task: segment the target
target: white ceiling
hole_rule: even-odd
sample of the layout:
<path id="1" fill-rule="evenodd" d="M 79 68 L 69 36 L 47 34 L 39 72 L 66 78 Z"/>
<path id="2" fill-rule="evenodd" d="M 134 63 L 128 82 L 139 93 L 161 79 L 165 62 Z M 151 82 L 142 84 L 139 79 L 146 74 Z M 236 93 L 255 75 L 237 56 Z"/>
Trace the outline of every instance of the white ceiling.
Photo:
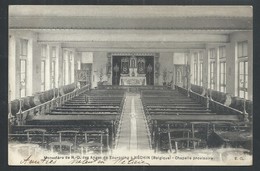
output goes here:
<path id="1" fill-rule="evenodd" d="M 19 29 L 98 29 L 152 29 L 189 30 L 243 30 L 252 29 L 252 7 L 248 6 L 63 6 L 20 6 L 9 6 L 9 24 L 10 28 Z"/>
<path id="2" fill-rule="evenodd" d="M 142 51 L 158 49 L 167 51 L 173 49 L 197 49 L 204 48 L 206 43 L 225 43 L 229 42 L 229 34 L 238 31 L 252 31 L 253 22 L 252 17 L 252 7 L 248 6 L 84 6 L 80 5 L 68 6 L 24 6 L 19 5 L 15 6 L 9 6 L 9 26 L 10 30 L 15 32 L 24 31 L 32 31 L 38 33 L 38 42 L 61 42 L 66 47 L 74 47 L 81 51 L 94 49 L 95 50 L 107 50 L 112 49 L 117 50 L 134 49 Z"/>
<path id="3" fill-rule="evenodd" d="M 134 18 L 138 18 L 175 17 L 189 17 L 191 16 L 196 17 L 200 16 L 201 17 L 252 17 L 252 6 L 100 6 L 68 5 L 45 5 L 41 6 L 25 5 L 13 5 L 9 7 L 9 16 L 53 16 L 57 17 L 70 16 L 98 17 L 118 17 L 123 18 L 127 17 Z"/>

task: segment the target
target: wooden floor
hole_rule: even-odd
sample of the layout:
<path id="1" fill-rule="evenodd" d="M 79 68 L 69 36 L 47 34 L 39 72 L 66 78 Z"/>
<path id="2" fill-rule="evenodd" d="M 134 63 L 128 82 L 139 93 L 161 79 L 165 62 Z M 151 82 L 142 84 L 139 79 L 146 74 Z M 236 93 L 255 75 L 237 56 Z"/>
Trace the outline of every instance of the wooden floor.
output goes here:
<path id="1" fill-rule="evenodd" d="M 118 141 L 116 149 L 121 150 L 131 150 L 131 152 L 133 152 L 139 150 L 149 150 L 151 149 L 148 131 L 146 118 L 144 113 L 142 103 L 140 98 L 140 94 L 134 93 L 126 93 L 126 95 L 125 104 L 122 112 L 122 116 L 119 130 Z"/>

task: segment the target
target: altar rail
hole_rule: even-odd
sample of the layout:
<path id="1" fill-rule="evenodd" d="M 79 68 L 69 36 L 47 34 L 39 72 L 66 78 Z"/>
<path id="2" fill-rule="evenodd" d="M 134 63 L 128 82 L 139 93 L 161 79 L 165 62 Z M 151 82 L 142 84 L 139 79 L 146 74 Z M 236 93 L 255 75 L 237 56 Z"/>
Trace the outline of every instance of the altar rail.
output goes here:
<path id="1" fill-rule="evenodd" d="M 9 108 L 9 112 L 13 115 L 16 115 L 20 109 L 23 111 L 27 110 L 34 107 L 49 101 L 58 96 L 62 96 L 73 91 L 77 88 L 77 84 L 76 83 L 72 83 L 72 84 L 65 85 L 58 88 L 56 88 L 48 90 L 42 92 L 38 92 L 31 96 L 21 97 L 23 98 L 11 100 L 8 104 Z"/>
<path id="2" fill-rule="evenodd" d="M 253 108 L 253 101 L 251 100 L 246 100 L 245 102 L 245 99 L 239 97 L 233 96 L 230 95 L 231 100 L 231 104 L 230 102 L 228 102 L 229 104 L 228 106 L 232 108 L 243 112 L 245 110 L 248 114 L 249 112 L 249 118 L 252 118 Z M 228 93 L 226 93 L 214 90 L 203 90 L 204 89 L 202 86 L 191 84 L 191 91 L 199 94 L 203 94 L 204 91 L 206 92 L 209 91 L 211 91 L 207 93 L 209 94 L 211 99 L 216 102 L 223 104 L 225 103 L 227 99 Z"/>
<path id="3" fill-rule="evenodd" d="M 219 102 L 215 101 L 214 100 L 209 98 L 210 97 L 205 97 L 197 93 L 190 90 L 190 91 L 182 87 L 175 85 L 175 89 L 179 91 L 181 93 L 188 96 L 196 101 L 210 109 L 217 114 L 225 114 L 238 115 L 242 121 L 246 117 L 247 117 L 243 112 L 225 105 Z"/>
<path id="4" fill-rule="evenodd" d="M 75 97 L 83 93 L 84 93 L 90 89 L 90 86 L 88 85 L 85 86 L 79 89 L 76 89 L 73 91 L 58 97 L 54 98 L 51 100 L 34 107 L 27 110 L 23 111 L 20 109 L 16 115 L 17 116 L 9 116 L 9 120 L 10 124 L 15 125 L 22 125 L 26 124 L 26 120 L 30 118 L 28 117 L 32 117 L 36 115 L 43 115 L 47 113 L 52 109 L 55 107 L 61 106 L 61 105 Z"/>

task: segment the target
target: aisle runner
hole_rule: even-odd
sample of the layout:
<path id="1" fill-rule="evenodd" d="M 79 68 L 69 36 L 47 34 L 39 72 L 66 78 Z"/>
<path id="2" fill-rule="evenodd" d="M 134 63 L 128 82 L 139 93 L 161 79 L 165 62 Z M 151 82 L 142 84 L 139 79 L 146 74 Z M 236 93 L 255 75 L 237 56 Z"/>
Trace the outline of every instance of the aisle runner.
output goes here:
<path id="1" fill-rule="evenodd" d="M 146 120 L 141 101 L 140 96 L 139 94 L 129 93 L 126 94 L 125 104 L 124 108 L 122 112 L 121 124 L 120 127 L 117 148 L 119 150 L 131 150 L 131 152 L 137 152 L 137 150 L 149 150 L 150 146 L 147 128 L 146 125 Z"/>

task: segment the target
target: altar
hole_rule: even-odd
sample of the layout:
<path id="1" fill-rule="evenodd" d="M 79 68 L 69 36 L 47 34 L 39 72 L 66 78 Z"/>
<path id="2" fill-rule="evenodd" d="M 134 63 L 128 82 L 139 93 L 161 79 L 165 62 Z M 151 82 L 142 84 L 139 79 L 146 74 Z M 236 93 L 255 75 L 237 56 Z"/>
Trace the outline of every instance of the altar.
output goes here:
<path id="1" fill-rule="evenodd" d="M 153 85 L 153 74 L 154 76 L 153 67 L 153 57 L 149 57 L 139 56 L 131 55 L 133 56 L 127 56 L 119 57 L 117 56 L 113 58 L 113 85 L 130 86 L 140 86 Z"/>
<path id="2" fill-rule="evenodd" d="M 120 80 L 120 85 L 146 85 L 146 77 L 142 76 L 131 77 L 129 76 L 124 76 L 126 77 L 121 77 Z"/>

